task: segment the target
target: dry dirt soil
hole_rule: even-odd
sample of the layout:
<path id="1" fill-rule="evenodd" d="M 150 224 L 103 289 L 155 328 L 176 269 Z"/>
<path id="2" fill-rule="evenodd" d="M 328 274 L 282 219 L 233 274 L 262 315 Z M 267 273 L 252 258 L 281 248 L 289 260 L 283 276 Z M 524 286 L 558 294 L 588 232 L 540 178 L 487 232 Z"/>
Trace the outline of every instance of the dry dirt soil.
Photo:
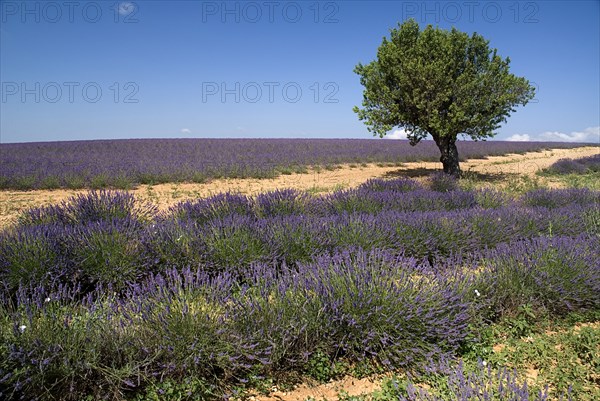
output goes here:
<path id="1" fill-rule="evenodd" d="M 331 171 L 324 170 L 318 171 L 313 170 L 305 174 L 283 175 L 273 179 L 221 179 L 202 184 L 188 183 L 151 185 L 141 185 L 132 191 L 138 198 L 151 201 L 164 210 L 183 200 L 209 196 L 221 192 L 231 191 L 252 195 L 266 191 L 285 188 L 293 188 L 325 193 L 338 189 L 356 187 L 370 178 L 403 176 L 422 179 L 432 172 L 441 169 L 441 163 L 425 162 L 416 162 L 393 167 L 369 165 L 365 167 L 352 167 L 345 165 L 338 169 Z M 593 155 L 599 152 L 599 147 L 583 147 L 572 149 L 556 149 L 517 155 L 512 154 L 484 159 L 468 160 L 461 163 L 462 171 L 473 173 L 491 185 L 504 185 L 512 178 L 525 175 L 534 176 L 536 172 L 549 166 L 561 158 L 575 158 Z M 259 401 L 303 401 L 308 399 L 337 401 L 339 391 L 343 390 L 350 396 L 370 393 L 380 388 L 381 378 L 356 379 L 348 377 L 337 381 L 319 385 L 303 384 L 287 392 L 274 388 L 270 395 L 256 395 L 250 398 Z M 15 222 L 19 213 L 29 208 L 62 202 L 75 194 L 86 191 L 60 190 L 13 191 L 0 191 L 0 229 L 9 226 Z M 557 183 L 545 182 L 556 187 Z"/>

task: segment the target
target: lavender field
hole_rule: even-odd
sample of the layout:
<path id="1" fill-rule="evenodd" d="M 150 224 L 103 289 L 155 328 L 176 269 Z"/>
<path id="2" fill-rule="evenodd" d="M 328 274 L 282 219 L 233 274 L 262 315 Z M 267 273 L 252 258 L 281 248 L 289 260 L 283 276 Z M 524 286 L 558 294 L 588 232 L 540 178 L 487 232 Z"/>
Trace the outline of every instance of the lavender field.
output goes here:
<path id="1" fill-rule="evenodd" d="M 305 171 L 307 166 L 331 166 L 343 163 L 397 163 L 415 161 L 439 161 L 439 151 L 432 141 L 425 141 L 412 148 L 407 141 L 391 140 L 363 139 L 134 139 L 130 140 L 109 140 L 8 144 L 0 144 L 0 188 L 27 189 L 46 188 L 129 188 L 138 184 L 173 182 L 202 182 L 210 178 L 229 177 L 236 178 L 251 177 L 260 178 L 276 176 L 284 171 L 291 172 Z M 574 148 L 583 144 L 528 142 L 480 142 L 458 141 L 459 153 L 462 159 L 479 158 L 510 153 L 521 153 L 552 148 Z"/>
<path id="2" fill-rule="evenodd" d="M 560 175 L 569 174 L 583 174 L 587 173 L 600 172 L 600 154 L 574 159 L 567 158 L 561 159 L 555 163 L 554 163 L 547 169 L 547 173 Z"/>
<path id="3" fill-rule="evenodd" d="M 523 386 L 513 372 L 502 371 L 489 384 L 480 360 L 488 357 L 483 334 L 491 324 L 509 319 L 522 334 L 534 315 L 555 319 L 598 313 L 600 306 L 600 193 L 586 189 L 536 190 L 517 196 L 493 190 L 462 190 L 455 180 L 435 174 L 426 185 L 409 179 L 371 180 L 358 188 L 318 196 L 291 189 L 265 193 L 255 197 L 228 193 L 181 203 L 164 213 L 124 192 L 100 191 L 77 196 L 67 203 L 30 210 L 22 215 L 17 225 L 0 232 L 0 396 L 4 399 L 76 400 L 83 399 L 143 400 L 150 399 L 231 399 L 242 396 L 245 388 L 254 388 L 275 379 L 302 374 L 324 381 L 343 373 L 395 371 L 410 372 L 414 375 L 442 375 L 450 370 L 448 387 L 464 398 L 430 398 L 411 384 L 393 399 L 470 399 L 500 383 L 488 399 L 549 400 L 548 388 Z M 580 382 L 553 383 L 552 398 L 582 399 L 594 393 L 594 375 Z M 476 377 L 452 361 L 468 356 L 479 361 Z M 597 369 L 597 357 L 592 357 L 584 369 Z"/>

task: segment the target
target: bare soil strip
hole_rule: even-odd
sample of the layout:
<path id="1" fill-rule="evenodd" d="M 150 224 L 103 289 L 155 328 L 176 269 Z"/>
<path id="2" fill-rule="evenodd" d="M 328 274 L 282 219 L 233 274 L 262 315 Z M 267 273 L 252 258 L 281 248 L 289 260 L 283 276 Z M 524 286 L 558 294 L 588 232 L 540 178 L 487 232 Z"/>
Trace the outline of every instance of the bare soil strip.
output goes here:
<path id="1" fill-rule="evenodd" d="M 344 165 L 334 170 L 312 170 L 304 174 L 282 175 L 273 179 L 219 179 L 204 183 L 179 183 L 152 185 L 141 185 L 131 191 L 140 199 L 150 201 L 158 206 L 160 210 L 165 210 L 181 201 L 209 196 L 223 192 L 238 192 L 243 194 L 254 195 L 262 192 L 285 188 L 293 188 L 321 193 L 331 192 L 335 190 L 355 187 L 372 178 L 385 177 L 410 177 L 421 179 L 431 173 L 441 169 L 441 162 L 414 162 L 404 164 L 400 167 L 369 165 L 365 167 L 352 167 Z M 591 146 L 571 149 L 556 149 L 517 155 L 513 154 L 470 160 L 460 163 L 463 171 L 477 174 L 489 178 L 497 184 L 517 175 L 533 176 L 537 171 L 547 167 L 561 158 L 575 158 L 593 155 L 600 152 L 600 148 Z M 21 212 L 30 208 L 59 203 L 78 193 L 84 193 L 88 190 L 75 190 L 59 189 L 57 190 L 44 190 L 24 191 L 6 190 L 0 191 L 0 228 L 6 227 L 14 223 Z"/>
<path id="2" fill-rule="evenodd" d="M 358 396 L 372 393 L 381 389 L 381 384 L 382 378 L 378 377 L 358 379 L 347 376 L 342 379 L 323 384 L 312 385 L 310 384 L 302 384 L 296 387 L 290 392 L 283 391 L 274 387 L 269 395 L 256 395 L 248 397 L 250 401 L 302 401 L 311 400 L 320 401 L 324 400 L 329 401 L 337 401 L 340 390 L 349 396 Z"/>

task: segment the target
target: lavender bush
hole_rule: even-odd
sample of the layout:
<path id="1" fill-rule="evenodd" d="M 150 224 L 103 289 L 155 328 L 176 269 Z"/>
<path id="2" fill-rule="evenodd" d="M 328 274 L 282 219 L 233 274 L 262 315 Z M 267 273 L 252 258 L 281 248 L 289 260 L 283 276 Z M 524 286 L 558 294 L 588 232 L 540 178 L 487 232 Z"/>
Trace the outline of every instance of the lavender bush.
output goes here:
<path id="1" fill-rule="evenodd" d="M 553 208 L 576 204 L 585 205 L 595 207 L 600 207 L 600 192 L 588 190 L 584 188 L 585 189 L 560 189 L 554 190 L 540 189 L 531 191 L 523 195 L 521 199 L 521 203 L 527 206 L 539 206 Z"/>
<path id="2" fill-rule="evenodd" d="M 256 198 L 255 203 L 257 211 L 257 215 L 267 217 L 282 215 L 302 214 L 307 212 L 307 206 L 309 203 L 311 198 L 304 192 L 292 189 L 286 189 L 284 190 L 278 190 L 266 193 L 259 194 Z"/>
<path id="3" fill-rule="evenodd" d="M 492 371 L 491 366 L 485 366 L 480 360 L 479 365 L 475 371 L 469 371 L 461 364 L 451 371 L 444 389 L 425 390 L 411 381 L 403 384 L 406 389 L 394 391 L 399 393 L 398 400 L 403 401 L 487 401 L 498 400 L 533 401 L 545 401 L 549 399 L 547 389 L 535 393 L 529 389 L 526 383 L 520 383 L 516 372 L 511 371 L 505 368 Z M 571 400 L 571 396 L 565 399 Z"/>
<path id="4" fill-rule="evenodd" d="M 446 192 L 453 191 L 458 189 L 458 179 L 455 177 L 445 173 L 441 172 L 437 172 L 430 175 L 428 184 L 430 189 L 440 192 Z"/>
<path id="5" fill-rule="evenodd" d="M 114 220 L 130 219 L 142 222 L 147 222 L 156 218 L 158 208 L 150 203 L 136 200 L 133 194 L 121 191 L 112 191 L 103 190 L 99 191 L 91 191 L 85 194 L 79 194 L 60 204 L 30 209 L 19 215 L 19 222 L 20 226 L 29 225 L 44 225 L 52 223 L 57 223 L 61 225 L 74 225 Z"/>
<path id="6" fill-rule="evenodd" d="M 574 159 L 564 158 L 566 159 L 561 159 L 550 166 L 547 170 L 548 173 L 563 175 L 561 174 L 580 174 L 590 172 L 600 172 L 600 154 Z"/>
<path id="7" fill-rule="evenodd" d="M 297 269 L 287 270 L 277 279 L 270 280 L 263 267 L 251 271 L 250 292 L 245 293 L 243 298 L 238 298 L 240 314 L 235 318 L 244 336 L 264 345 L 270 352 L 271 361 L 278 365 L 296 364 L 305 365 L 312 354 L 319 350 L 333 359 L 343 357 L 355 362 L 375 358 L 386 367 L 415 366 L 436 355 L 451 352 L 457 348 L 466 335 L 467 314 L 460 295 L 453 286 L 441 286 L 441 281 L 419 278 L 414 272 L 421 270 L 415 259 L 399 257 L 380 251 L 365 252 L 358 249 L 337 254 L 317 257 L 313 262 L 299 265 Z"/>
<path id="8" fill-rule="evenodd" d="M 188 219 L 201 224 L 216 218 L 220 218 L 234 214 L 241 215 L 247 215 L 252 213 L 252 201 L 247 197 L 243 195 L 228 193 L 223 193 L 204 199 L 200 199 L 196 201 L 186 201 L 178 204 L 170 209 L 169 214 L 180 220 L 184 220 Z"/>
<path id="9" fill-rule="evenodd" d="M 134 204 L 132 195 L 116 192 L 95 192 L 77 197 L 59 206 L 30 210 L 23 215 L 19 225 L 0 234 L 0 275 L 13 291 L 20 281 L 29 282 L 48 277 L 61 282 L 86 281 L 92 289 L 95 283 L 124 288 L 127 282 L 170 268 L 199 268 L 209 271 L 239 270 L 258 262 L 272 262 L 275 266 L 310 261 L 315 255 L 358 247 L 365 249 L 387 249 L 396 253 L 436 261 L 458 253 L 476 252 L 484 248 L 492 248 L 501 243 L 536 237 L 542 235 L 575 236 L 585 229 L 592 234 L 599 229 L 592 221 L 598 208 L 597 192 L 582 190 L 527 193 L 519 201 L 489 208 L 489 194 L 456 190 L 447 193 L 416 188 L 410 191 L 372 190 L 366 187 L 317 197 L 293 191 L 278 191 L 261 195 L 255 199 L 240 195 L 226 194 L 194 202 L 185 202 L 171 209 L 167 215 L 157 215 L 154 209 Z M 486 208 L 478 206 L 478 197 L 486 195 Z"/>
<path id="10" fill-rule="evenodd" d="M 482 258 L 484 268 L 478 279 L 481 294 L 494 303 L 493 310 L 497 313 L 513 313 L 522 305 L 532 305 L 537 310 L 549 311 L 556 315 L 565 314 L 570 311 L 600 309 L 600 236 L 581 235 L 574 237 L 542 237 L 500 245 L 494 249 L 486 252 Z"/>
<path id="11" fill-rule="evenodd" d="M 58 241 L 62 233 L 61 227 L 53 225 L 42 225 L 38 226 L 27 226 L 20 228 L 14 232 L 0 232 L 0 281 L 6 294 L 13 293 L 20 285 L 48 285 L 54 282 L 63 280 L 66 272 L 58 267 L 65 262 L 61 256 L 60 245 Z"/>

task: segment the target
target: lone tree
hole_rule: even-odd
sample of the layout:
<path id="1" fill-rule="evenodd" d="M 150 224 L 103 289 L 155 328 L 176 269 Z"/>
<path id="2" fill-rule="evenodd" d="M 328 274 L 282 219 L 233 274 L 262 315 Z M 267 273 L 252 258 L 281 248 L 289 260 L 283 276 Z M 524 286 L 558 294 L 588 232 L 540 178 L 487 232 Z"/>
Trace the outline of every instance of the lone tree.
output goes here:
<path id="1" fill-rule="evenodd" d="M 509 58 L 503 59 L 497 54 L 497 50 L 488 48 L 489 42 L 476 32 L 471 36 L 454 28 L 450 31 L 428 26 L 421 31 L 417 22 L 411 19 L 391 30 L 391 39 L 384 38 L 377 52 L 377 59 L 366 65 L 358 64 L 354 71 L 360 75 L 360 82 L 365 88 L 363 96 L 363 109 L 353 107 L 360 120 L 364 120 L 370 132 L 381 137 L 395 127 L 404 128 L 412 146 L 430 134 L 440 150 L 444 173 L 460 176 L 459 157 L 456 142 L 459 133 L 478 140 L 494 136 L 494 132 L 513 110 L 516 105 L 524 105 L 534 97 L 534 89 L 526 79 L 509 73 Z"/>

